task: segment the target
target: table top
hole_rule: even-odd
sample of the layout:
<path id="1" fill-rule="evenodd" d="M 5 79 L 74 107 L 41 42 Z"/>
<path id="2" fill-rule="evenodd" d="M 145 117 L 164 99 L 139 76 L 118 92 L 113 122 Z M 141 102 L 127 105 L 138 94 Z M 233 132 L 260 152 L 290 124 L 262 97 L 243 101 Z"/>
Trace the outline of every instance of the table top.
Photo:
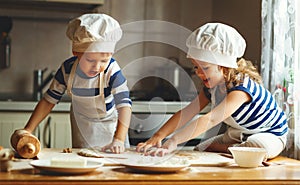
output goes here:
<path id="1" fill-rule="evenodd" d="M 150 184 L 213 184 L 223 185 L 230 184 L 296 184 L 300 184 L 300 161 L 280 156 L 269 161 L 271 165 L 267 167 L 266 166 L 262 166 L 255 168 L 242 168 L 233 163 L 223 166 L 192 165 L 177 172 L 173 173 L 157 173 L 149 172 L 149 173 L 133 170 L 117 164 L 106 164 L 89 173 L 77 175 L 55 174 L 56 175 L 44 173 L 28 164 L 31 160 L 13 161 L 13 169 L 9 172 L 0 172 L 0 184 L 43 184 L 50 184 L 52 185 L 59 184 L 131 184 L 135 183 Z M 59 153 L 60 149 L 43 149 L 41 153 L 45 156 L 49 155 L 50 156 L 56 153 Z M 185 152 L 196 152 L 194 151 L 182 151 Z"/>

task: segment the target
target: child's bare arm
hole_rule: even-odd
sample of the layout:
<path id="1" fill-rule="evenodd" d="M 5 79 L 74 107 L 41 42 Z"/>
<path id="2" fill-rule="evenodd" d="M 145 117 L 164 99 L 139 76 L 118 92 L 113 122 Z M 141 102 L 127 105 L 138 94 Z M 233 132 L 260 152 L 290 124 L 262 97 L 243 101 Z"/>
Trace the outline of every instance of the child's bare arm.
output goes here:
<path id="1" fill-rule="evenodd" d="M 115 138 L 122 141 L 126 141 L 125 140 L 128 130 L 130 124 L 131 116 L 131 108 L 126 106 L 127 107 L 124 107 L 118 108 L 118 122 L 116 130 L 114 137 Z"/>
<path id="2" fill-rule="evenodd" d="M 183 126 L 188 122 L 206 106 L 209 102 L 209 101 L 205 96 L 203 91 L 201 91 L 197 97 L 187 106 L 173 115 L 153 136 L 150 139 L 143 143 L 139 143 L 137 147 L 137 151 L 140 152 L 147 152 L 147 150 L 153 146 L 160 147 L 161 147 L 161 141 L 166 137 L 175 131 Z"/>
<path id="3" fill-rule="evenodd" d="M 34 130 L 38 125 L 51 111 L 55 105 L 49 102 L 43 98 L 39 102 L 36 106 L 33 112 L 24 129 L 31 133 L 31 132 L 35 131 Z"/>
<path id="4" fill-rule="evenodd" d="M 204 132 L 220 123 L 232 115 L 242 104 L 251 100 L 251 97 L 246 93 L 242 91 L 231 91 L 222 102 L 208 113 L 200 117 L 196 120 L 194 121 L 186 127 L 180 132 L 173 136 L 177 143 L 178 144 L 182 143 L 196 137 Z"/>

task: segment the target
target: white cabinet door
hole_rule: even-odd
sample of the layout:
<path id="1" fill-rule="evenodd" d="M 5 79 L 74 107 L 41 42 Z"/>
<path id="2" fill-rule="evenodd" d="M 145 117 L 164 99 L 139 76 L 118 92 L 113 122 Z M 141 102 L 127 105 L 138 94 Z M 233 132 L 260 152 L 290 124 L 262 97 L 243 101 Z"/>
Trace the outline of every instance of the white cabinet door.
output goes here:
<path id="1" fill-rule="evenodd" d="M 52 136 L 50 142 L 50 147 L 53 148 L 63 148 L 72 147 L 71 136 L 71 129 L 70 118 L 69 113 L 52 113 L 48 116 L 52 119 L 48 122 L 50 122 L 50 129 L 48 133 Z"/>
<path id="2" fill-rule="evenodd" d="M 71 147 L 71 129 L 70 122 L 69 113 L 52 113 L 44 119 L 38 126 L 33 133 L 39 139 L 41 143 L 41 147 L 45 148 L 49 147 L 54 148 L 64 148 Z M 31 112 L 0 112 L 0 146 L 7 148 L 11 148 L 10 139 L 11 136 L 15 130 L 23 128 L 31 116 Z"/>
<path id="3" fill-rule="evenodd" d="M 0 112 L 0 145 L 6 148 L 11 148 L 10 140 L 12 133 L 13 135 L 14 130 L 24 128 L 25 125 L 31 114 L 29 113 L 11 112 Z"/>

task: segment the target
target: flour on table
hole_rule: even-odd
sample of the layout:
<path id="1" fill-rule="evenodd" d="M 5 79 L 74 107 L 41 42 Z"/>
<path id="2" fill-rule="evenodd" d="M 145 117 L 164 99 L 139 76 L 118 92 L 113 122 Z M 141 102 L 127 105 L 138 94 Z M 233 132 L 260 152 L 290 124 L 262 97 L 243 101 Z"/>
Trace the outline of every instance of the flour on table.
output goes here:
<path id="1" fill-rule="evenodd" d="M 211 152 L 207 152 L 189 151 L 181 151 L 177 153 L 176 152 L 176 156 L 181 157 L 185 157 L 189 160 L 192 165 L 209 166 L 225 166 L 230 164 L 233 163 L 233 159 L 231 159 L 224 157 L 217 153 Z"/>

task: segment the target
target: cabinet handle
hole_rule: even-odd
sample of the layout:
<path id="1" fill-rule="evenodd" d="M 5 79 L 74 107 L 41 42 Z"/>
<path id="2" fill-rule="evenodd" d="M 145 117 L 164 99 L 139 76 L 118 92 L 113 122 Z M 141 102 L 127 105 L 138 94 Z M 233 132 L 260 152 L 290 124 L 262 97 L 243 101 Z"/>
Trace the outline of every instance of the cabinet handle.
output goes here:
<path id="1" fill-rule="evenodd" d="M 43 132 L 43 136 L 44 146 L 48 148 L 52 147 L 51 146 L 51 126 L 50 128 L 51 120 L 51 116 L 49 116 L 45 125 Z M 48 129 L 48 138 L 46 141 L 46 133 Z"/>
<path id="2" fill-rule="evenodd" d="M 41 139 L 40 128 L 40 124 L 37 128 L 37 134 L 36 134 L 38 139 L 40 140 Z"/>

